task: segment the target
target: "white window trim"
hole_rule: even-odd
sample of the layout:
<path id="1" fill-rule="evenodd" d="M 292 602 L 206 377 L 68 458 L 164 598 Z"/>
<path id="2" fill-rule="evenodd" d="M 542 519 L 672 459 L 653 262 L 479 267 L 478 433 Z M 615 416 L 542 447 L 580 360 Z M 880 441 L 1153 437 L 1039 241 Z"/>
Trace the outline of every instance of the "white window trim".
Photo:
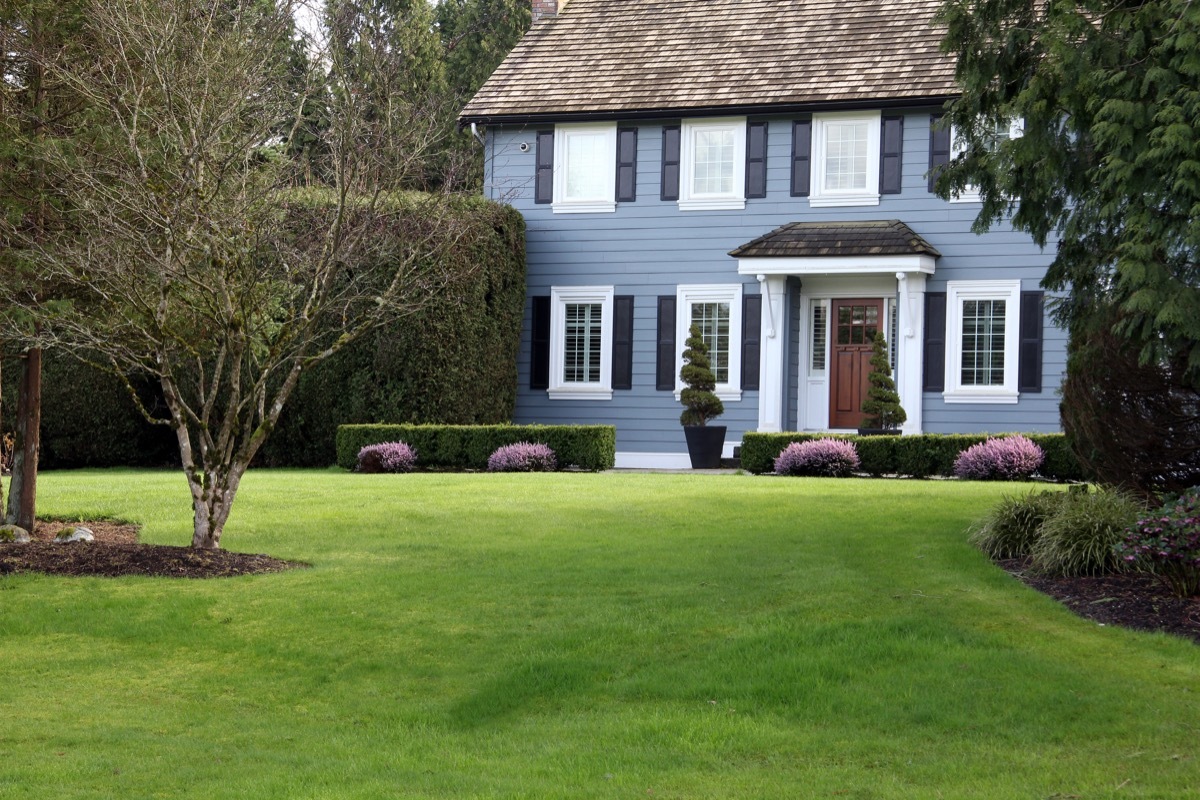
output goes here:
<path id="1" fill-rule="evenodd" d="M 616 143 L 617 135 L 615 123 L 588 123 L 584 124 L 560 124 L 555 126 L 554 137 L 553 199 L 551 207 L 554 213 L 585 213 L 614 212 L 616 208 Z M 568 139 L 573 135 L 582 133 L 593 134 L 598 132 L 606 134 L 605 151 L 607 160 L 603 170 L 608 177 L 607 189 L 603 197 L 578 200 L 566 200 L 569 167 L 568 154 Z"/>
<path id="2" fill-rule="evenodd" d="M 949 203 L 981 203 L 981 196 L 978 187 L 969 184 L 959 194 L 950 196 Z M 962 155 L 965 150 L 965 146 L 961 140 L 957 127 L 952 125 L 950 129 L 950 138 L 951 144 L 950 158 L 953 162 Z M 1009 138 L 1013 139 L 1022 137 L 1024 132 L 1024 118 L 1016 118 L 1009 122 Z"/>
<path id="3" fill-rule="evenodd" d="M 550 399 L 561 400 L 612 400 L 611 374 L 614 286 L 581 286 L 577 287 L 551 287 L 550 380 L 547 392 Z M 602 307 L 600 381 L 596 383 L 568 382 L 563 380 L 565 352 L 565 305 L 579 303 L 600 303 Z"/>
<path id="4" fill-rule="evenodd" d="M 1017 386 L 1018 377 L 1020 304 L 1021 280 L 995 280 L 991 281 L 952 281 L 947 283 L 946 361 L 944 401 L 948 403 L 983 403 L 1016 404 L 1019 398 Z M 1004 382 L 1001 386 L 978 387 L 961 385 L 962 336 L 962 303 L 966 300 L 1001 299 L 1006 301 L 1004 355 L 1005 359 Z"/>
<path id="5" fill-rule="evenodd" d="M 845 112 L 813 115 L 811 173 L 811 185 L 809 201 L 811 207 L 868 206 L 879 205 L 880 136 L 881 113 Z M 867 185 L 865 190 L 852 190 L 832 191 L 824 189 L 826 159 L 827 127 L 830 122 L 858 122 L 868 122 L 867 161 Z"/>
<path id="6" fill-rule="evenodd" d="M 680 188 L 678 206 L 681 211 L 714 210 L 743 210 L 745 205 L 746 117 L 707 119 L 695 122 L 683 121 L 681 126 L 680 175 Z M 732 130 L 734 135 L 733 190 L 729 193 L 693 193 L 695 142 L 697 133 L 705 130 Z"/>
<path id="7" fill-rule="evenodd" d="M 729 382 L 718 383 L 714 392 L 721 401 L 739 401 L 743 397 L 740 384 L 741 372 L 742 302 L 742 284 L 706 284 L 702 285 L 678 285 L 677 290 L 676 337 L 677 347 L 675 369 L 675 399 L 680 400 L 683 385 L 680 374 L 683 364 L 683 354 L 689 334 L 691 317 L 691 305 L 695 303 L 728 302 L 730 306 L 730 335 Z"/>

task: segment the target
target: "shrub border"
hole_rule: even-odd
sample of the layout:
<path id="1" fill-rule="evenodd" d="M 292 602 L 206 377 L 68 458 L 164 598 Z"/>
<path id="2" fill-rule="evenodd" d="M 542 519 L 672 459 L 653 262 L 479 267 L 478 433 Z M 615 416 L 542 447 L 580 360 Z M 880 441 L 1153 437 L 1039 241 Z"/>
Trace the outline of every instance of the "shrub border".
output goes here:
<path id="1" fill-rule="evenodd" d="M 826 438 L 843 439 L 853 442 L 858 450 L 861 471 L 872 475 L 895 474 L 921 478 L 933 475 L 953 476 L 953 465 L 959 454 L 971 446 L 1003 434 L 925 434 L 898 436 L 861 436 L 850 434 L 809 433 L 795 432 L 772 433 L 746 432 L 743 438 L 740 454 L 742 467 L 753 474 L 772 473 L 774 460 L 788 444 Z M 1064 434 L 1037 434 L 1023 433 L 1045 451 L 1045 460 L 1036 474 L 1044 478 L 1060 481 L 1075 481 L 1084 479 L 1083 472 L 1068 445 Z"/>
<path id="2" fill-rule="evenodd" d="M 363 446 L 390 441 L 403 441 L 417 450 L 417 469 L 486 470 L 489 456 L 500 446 L 524 441 L 545 444 L 553 450 L 561 468 L 571 466 L 588 471 L 611 469 L 615 465 L 616 428 L 609 425 L 426 425 L 404 424 L 349 424 L 337 426 L 337 466 L 351 471 L 356 465 L 358 452 Z"/>

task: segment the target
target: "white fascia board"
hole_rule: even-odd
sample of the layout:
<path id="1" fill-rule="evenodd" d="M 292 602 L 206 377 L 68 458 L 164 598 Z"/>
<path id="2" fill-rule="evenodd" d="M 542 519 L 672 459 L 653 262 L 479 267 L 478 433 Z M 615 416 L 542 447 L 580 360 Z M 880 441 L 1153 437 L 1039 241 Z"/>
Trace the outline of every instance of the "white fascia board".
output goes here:
<path id="1" fill-rule="evenodd" d="M 744 275 L 871 274 L 880 274 L 900 272 L 921 273 L 932 275 L 935 271 L 935 257 L 928 255 L 892 255 L 888 256 L 806 257 L 755 257 L 738 259 L 738 273 Z"/>

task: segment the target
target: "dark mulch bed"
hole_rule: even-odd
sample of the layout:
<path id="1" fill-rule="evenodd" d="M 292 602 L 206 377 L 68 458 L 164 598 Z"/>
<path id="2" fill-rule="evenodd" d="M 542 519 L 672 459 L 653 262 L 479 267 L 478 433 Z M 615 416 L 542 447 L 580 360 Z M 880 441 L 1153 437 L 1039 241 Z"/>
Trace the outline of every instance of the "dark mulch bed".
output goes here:
<path id="1" fill-rule="evenodd" d="M 1081 616 L 1101 623 L 1148 631 L 1161 631 L 1186 637 L 1200 644 L 1200 598 L 1178 598 L 1158 579 L 1149 575 L 1134 573 L 1089 577 L 1061 578 L 1042 576 L 1031 571 L 1029 558 L 998 560 L 998 565 L 1028 585 L 1056 599 Z"/>
<path id="2" fill-rule="evenodd" d="M 120 522 L 98 521 L 68 523 L 38 521 L 29 544 L 0 543 L 0 573 L 31 571 L 54 575 L 119 577 L 129 575 L 190 578 L 212 578 L 278 572 L 308 565 L 277 559 L 266 555 L 231 552 L 225 550 L 207 551 L 184 547 L 143 544 L 137 542 L 138 526 Z M 85 526 L 95 533 L 96 541 L 88 543 L 57 544 L 53 542 L 54 535 L 64 527 Z"/>

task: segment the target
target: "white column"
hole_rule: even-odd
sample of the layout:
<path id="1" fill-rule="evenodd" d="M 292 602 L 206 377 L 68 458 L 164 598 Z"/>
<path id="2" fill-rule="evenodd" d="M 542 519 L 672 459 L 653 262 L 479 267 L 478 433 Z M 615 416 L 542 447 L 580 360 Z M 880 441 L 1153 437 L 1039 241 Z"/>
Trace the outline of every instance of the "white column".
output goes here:
<path id="1" fill-rule="evenodd" d="M 759 432 L 778 432 L 782 430 L 783 418 L 783 384 L 786 331 L 782 329 L 785 321 L 784 311 L 786 276 L 771 276 L 757 275 L 763 295 L 763 305 L 760 354 Z"/>
<path id="2" fill-rule="evenodd" d="M 903 434 L 918 434 L 922 432 L 922 382 L 924 327 L 924 296 L 927 276 L 922 272 L 896 273 L 899 284 L 899 295 L 897 304 L 899 341 L 897 348 L 897 368 L 895 377 L 899 396 L 907 417 L 902 429 Z"/>

